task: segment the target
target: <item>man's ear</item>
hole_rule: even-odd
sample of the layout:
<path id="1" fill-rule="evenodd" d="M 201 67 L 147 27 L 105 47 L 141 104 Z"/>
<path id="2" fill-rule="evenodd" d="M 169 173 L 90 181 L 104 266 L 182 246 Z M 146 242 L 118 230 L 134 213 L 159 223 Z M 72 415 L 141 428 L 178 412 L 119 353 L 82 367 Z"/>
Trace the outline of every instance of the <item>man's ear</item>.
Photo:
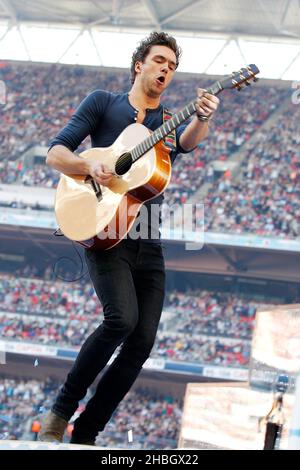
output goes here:
<path id="1" fill-rule="evenodd" d="M 142 66 L 142 62 L 141 61 L 137 61 L 135 64 L 135 71 L 136 73 L 140 73 L 141 71 Z"/>

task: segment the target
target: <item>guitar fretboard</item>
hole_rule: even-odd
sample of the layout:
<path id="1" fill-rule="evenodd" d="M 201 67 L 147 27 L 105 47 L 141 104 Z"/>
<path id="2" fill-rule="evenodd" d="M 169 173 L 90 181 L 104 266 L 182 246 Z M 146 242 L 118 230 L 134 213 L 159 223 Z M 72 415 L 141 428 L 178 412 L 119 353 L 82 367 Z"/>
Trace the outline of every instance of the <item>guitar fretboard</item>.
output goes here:
<path id="1" fill-rule="evenodd" d="M 171 118 L 158 128 L 148 137 L 143 141 L 132 149 L 131 154 L 133 163 L 135 162 L 161 140 L 196 112 L 196 100 L 191 102 Z M 216 81 L 207 91 L 208 93 L 216 95 L 223 89 L 220 82 Z"/>

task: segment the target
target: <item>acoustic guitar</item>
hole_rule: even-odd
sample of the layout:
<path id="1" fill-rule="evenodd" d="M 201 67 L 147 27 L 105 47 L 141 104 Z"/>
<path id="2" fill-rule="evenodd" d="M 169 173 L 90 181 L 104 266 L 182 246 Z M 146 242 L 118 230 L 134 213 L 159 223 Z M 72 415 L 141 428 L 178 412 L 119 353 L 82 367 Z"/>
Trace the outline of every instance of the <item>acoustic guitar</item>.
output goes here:
<path id="1" fill-rule="evenodd" d="M 93 249 L 107 250 L 119 243 L 127 235 L 133 224 L 143 203 L 158 196 L 166 189 L 171 177 L 171 163 L 169 154 L 170 150 L 162 141 L 166 136 L 196 112 L 196 100 L 191 102 L 180 111 L 153 132 L 140 123 L 128 125 L 111 146 L 104 148 L 92 148 L 82 152 L 80 156 L 87 159 L 102 162 L 114 173 L 108 187 L 102 186 L 89 176 L 81 175 L 68 175 L 62 174 L 56 191 L 55 208 L 56 218 L 61 232 L 69 239 L 78 242 L 86 248 Z M 256 65 L 251 64 L 207 88 L 208 93 L 216 95 L 227 89 L 241 89 L 243 85 L 250 85 L 250 81 L 256 81 L 259 71 Z"/>

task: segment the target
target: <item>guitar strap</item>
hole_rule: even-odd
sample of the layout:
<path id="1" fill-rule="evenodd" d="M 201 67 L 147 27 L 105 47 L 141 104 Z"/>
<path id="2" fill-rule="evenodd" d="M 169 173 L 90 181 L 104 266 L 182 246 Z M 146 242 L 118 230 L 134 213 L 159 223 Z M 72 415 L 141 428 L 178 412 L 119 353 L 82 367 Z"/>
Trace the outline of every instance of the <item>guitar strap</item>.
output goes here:
<path id="1" fill-rule="evenodd" d="M 164 139 L 165 145 L 171 149 L 171 150 L 175 150 L 176 148 L 176 131 L 174 128 L 170 133 L 166 135 Z M 172 118 L 173 115 L 167 108 L 163 107 L 163 123 L 167 122 L 168 120 Z"/>

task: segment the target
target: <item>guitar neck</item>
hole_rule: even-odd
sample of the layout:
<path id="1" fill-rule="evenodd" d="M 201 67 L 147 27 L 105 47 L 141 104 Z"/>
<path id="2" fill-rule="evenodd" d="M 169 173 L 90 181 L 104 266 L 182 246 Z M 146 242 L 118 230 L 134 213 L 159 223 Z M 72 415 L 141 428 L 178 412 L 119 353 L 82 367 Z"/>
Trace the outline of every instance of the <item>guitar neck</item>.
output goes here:
<path id="1" fill-rule="evenodd" d="M 185 121 L 196 112 L 196 106 L 197 100 L 192 101 L 186 106 L 176 114 L 173 115 L 172 118 L 167 121 L 153 132 L 149 137 L 132 149 L 131 153 L 133 162 L 137 161 L 141 157 L 155 145 L 166 136 Z M 210 88 L 206 89 L 208 93 L 215 95 L 219 94 L 223 89 L 220 82 L 216 81 Z"/>

